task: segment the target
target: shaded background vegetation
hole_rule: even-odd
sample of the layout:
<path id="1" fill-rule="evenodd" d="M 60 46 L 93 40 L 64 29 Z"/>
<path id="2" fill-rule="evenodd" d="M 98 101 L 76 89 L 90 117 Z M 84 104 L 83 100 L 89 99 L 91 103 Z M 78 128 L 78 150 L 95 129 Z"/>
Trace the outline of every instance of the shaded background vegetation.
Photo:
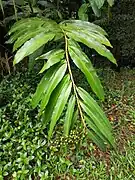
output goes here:
<path id="1" fill-rule="evenodd" d="M 135 66 L 135 61 L 134 57 L 135 47 L 134 37 L 135 33 L 135 20 L 134 13 L 135 15 L 134 9 L 135 7 L 134 0 L 123 0 L 119 1 L 115 1 L 115 3 L 111 10 L 108 10 L 108 6 L 109 5 L 105 4 L 101 11 L 102 12 L 100 17 L 95 16 L 90 8 L 88 13 L 90 22 L 94 22 L 99 25 L 105 29 L 109 36 L 109 40 L 110 40 L 113 46 L 112 52 L 117 60 L 119 65 L 119 68 L 116 70 L 120 70 L 120 67 L 124 66 L 128 66 L 133 67 Z M 20 1 L 16 1 L 16 8 L 18 13 L 17 16 L 19 18 L 24 17 L 39 16 L 43 16 L 51 18 L 57 21 L 64 19 L 73 18 L 77 18 L 78 10 L 81 5 L 84 1 L 68 0 L 70 1 L 59 1 L 53 0 L 55 1 L 39 1 L 31 6 L 30 1 L 22 1 L 23 3 Z M 7 32 L 16 19 L 16 17 L 14 13 L 14 9 L 12 1 L 3 1 L 4 14 L 0 13 L 0 48 L 1 56 L 5 56 L 5 51 L 12 55 L 12 47 L 7 46 L 4 42 L 8 39 L 5 36 Z M 102 64 L 102 58 L 97 55 L 92 59 L 96 65 Z M 84 47 L 88 55 L 92 58 L 90 54 L 96 52 L 92 52 L 85 47 Z M 109 63 L 104 62 L 105 66 Z"/>

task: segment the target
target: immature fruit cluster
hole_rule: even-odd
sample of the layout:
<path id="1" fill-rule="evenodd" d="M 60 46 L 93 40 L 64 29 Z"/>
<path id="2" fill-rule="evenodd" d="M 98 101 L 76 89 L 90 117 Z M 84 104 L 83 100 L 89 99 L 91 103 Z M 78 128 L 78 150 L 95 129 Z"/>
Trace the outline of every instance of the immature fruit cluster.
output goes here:
<path id="1" fill-rule="evenodd" d="M 79 144 L 80 141 L 83 137 L 84 139 L 84 136 L 82 132 L 82 128 L 80 126 L 77 131 L 77 129 L 73 130 L 71 130 L 70 135 L 68 137 L 57 135 L 57 137 L 53 140 L 55 141 L 51 141 L 50 144 L 51 144 L 50 146 L 50 150 L 55 151 L 55 152 L 59 150 L 58 149 L 64 146 L 68 145 L 69 147 L 72 146 L 77 146 L 75 145 Z"/>

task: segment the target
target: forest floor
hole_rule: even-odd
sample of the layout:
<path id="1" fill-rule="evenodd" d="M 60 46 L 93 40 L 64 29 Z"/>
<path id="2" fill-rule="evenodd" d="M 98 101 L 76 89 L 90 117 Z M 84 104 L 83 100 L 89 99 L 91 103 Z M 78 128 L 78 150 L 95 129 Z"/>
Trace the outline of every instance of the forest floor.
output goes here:
<path id="1" fill-rule="evenodd" d="M 41 127 L 41 122 L 37 122 L 36 117 L 36 113 L 31 110 L 28 104 L 30 100 L 31 94 L 35 91 L 36 79 L 26 73 L 26 74 L 19 73 L 16 75 L 9 76 L 4 78 L 0 85 L 0 180 L 5 179 L 9 179 L 9 177 L 15 177 L 12 179 L 32 179 L 34 174 L 39 176 L 43 179 L 69 180 L 87 180 L 134 180 L 135 178 L 135 69 L 132 70 L 127 68 L 122 69 L 120 73 L 115 72 L 108 68 L 98 71 L 104 87 L 105 93 L 105 102 L 100 104 L 111 122 L 114 132 L 117 147 L 116 151 L 112 150 L 108 150 L 107 152 L 102 152 L 86 137 L 79 134 L 81 128 L 79 124 L 76 127 L 72 132 L 68 142 L 65 142 L 60 130 L 49 145 L 45 141 L 46 136 L 40 131 Z M 78 71 L 78 74 L 76 73 L 77 80 L 80 85 L 87 89 L 88 85 Z"/>

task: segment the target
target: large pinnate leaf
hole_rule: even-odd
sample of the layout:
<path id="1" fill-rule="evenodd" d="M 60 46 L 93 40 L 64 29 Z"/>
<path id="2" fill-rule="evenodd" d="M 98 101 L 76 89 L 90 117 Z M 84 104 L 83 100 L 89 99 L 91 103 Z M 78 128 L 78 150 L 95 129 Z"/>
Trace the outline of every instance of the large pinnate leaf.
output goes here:
<path id="1" fill-rule="evenodd" d="M 54 127 L 56 125 L 57 121 L 60 117 L 61 113 L 62 113 L 67 102 L 70 94 L 71 93 L 72 83 L 70 83 L 70 85 L 69 83 L 67 87 L 67 84 L 64 89 L 63 87 L 63 91 L 60 95 L 57 101 L 57 103 L 55 107 L 54 106 L 54 110 L 51 118 L 50 128 L 48 134 L 49 139 L 51 138 Z"/>
<path id="2" fill-rule="evenodd" d="M 44 110 L 48 102 L 52 92 L 53 92 L 53 91 L 57 86 L 62 79 L 65 74 L 65 73 L 67 69 L 67 64 L 65 63 L 61 65 L 60 63 L 60 65 L 57 70 L 57 71 L 52 78 L 52 80 L 51 78 L 48 82 L 48 86 L 45 92 L 44 92 L 43 97 L 40 108 L 41 112 L 42 111 Z"/>
<path id="3" fill-rule="evenodd" d="M 83 116 L 89 130 L 88 134 L 95 143 L 104 151 L 107 143 L 114 147 L 114 140 L 112 134 L 112 130 L 109 122 L 102 110 L 97 104 L 94 100 L 86 91 L 81 88 L 77 88 L 73 81 L 71 77 L 71 72 L 65 76 L 67 69 L 67 63 L 68 65 L 68 70 L 71 70 L 69 66 L 70 62 L 69 62 L 67 57 L 68 53 L 75 64 L 85 75 L 92 89 L 99 98 L 103 100 L 104 98 L 104 94 L 103 89 L 95 71 L 89 59 L 86 55 L 82 50 L 78 43 L 79 42 L 84 44 L 91 48 L 95 49 L 99 54 L 106 57 L 115 64 L 116 62 L 113 56 L 110 52 L 105 46 L 111 47 L 111 45 L 107 38 L 105 37 L 106 33 L 103 29 L 96 25 L 92 23 L 87 22 L 78 20 L 73 20 L 63 21 L 62 23 L 58 24 L 54 21 L 48 19 L 40 18 L 30 18 L 19 21 L 10 29 L 11 38 L 8 42 L 15 42 L 14 46 L 14 50 L 20 48 L 15 55 L 14 64 L 19 63 L 25 56 L 30 56 L 34 59 L 42 59 L 46 62 L 40 72 L 45 72 L 45 74 L 40 82 L 34 95 L 32 101 L 32 105 L 34 109 L 40 102 L 40 110 L 39 115 L 42 119 L 43 125 L 43 129 L 46 127 L 47 123 L 50 123 L 48 134 L 49 139 L 51 138 L 54 128 L 61 116 L 66 104 L 67 104 L 64 125 L 64 133 L 67 137 L 73 124 L 75 120 L 79 117 L 79 113 L 84 113 Z M 65 36 L 66 43 L 66 50 L 67 52 L 65 57 L 65 51 L 62 49 L 55 49 L 43 55 L 39 56 L 42 53 L 37 53 L 40 48 L 50 41 L 54 41 L 61 40 Z M 99 8 L 105 0 L 102 0 L 99 2 L 96 0 L 94 1 L 98 3 L 97 5 Z M 76 99 L 80 103 L 80 107 L 75 110 L 78 105 L 75 106 Z M 74 85 L 73 91 L 73 95 L 70 96 L 72 88 L 72 85 Z"/>
<path id="4" fill-rule="evenodd" d="M 103 137 L 105 137 L 107 142 L 113 147 L 114 147 L 114 140 L 112 134 L 112 133 L 109 122 L 105 116 L 100 108 L 94 100 L 84 89 L 80 88 L 77 89 L 77 90 L 79 94 L 82 99 L 82 101 L 80 101 L 80 104 L 82 108 L 87 115 L 89 118 L 90 116 L 90 120 L 92 120 L 93 124 L 97 127 L 97 131 L 99 131 L 99 132 L 96 134 L 101 133 Z"/>
<path id="5" fill-rule="evenodd" d="M 43 45 L 47 43 L 47 42 L 52 40 L 54 38 L 55 34 L 53 33 L 41 33 L 39 34 L 25 43 L 17 52 L 14 59 L 14 64 L 16 64 L 20 62 L 23 58 L 31 54 Z"/>
<path id="6" fill-rule="evenodd" d="M 69 100 L 67 109 L 64 123 L 64 133 L 67 137 L 69 134 L 70 128 L 72 123 L 74 111 L 75 103 L 75 97 L 73 94 Z"/>
<path id="7" fill-rule="evenodd" d="M 41 59 L 47 60 L 46 59 L 49 61 L 45 62 L 45 63 L 43 67 L 40 71 L 40 73 L 42 73 L 46 70 L 49 69 L 49 68 L 63 59 L 64 59 L 64 54 L 65 54 L 63 49 L 57 49 L 59 50 L 54 49 L 56 50 L 52 50 L 48 52 L 47 53 L 42 55 L 37 58 L 36 59 L 36 60 Z"/>
<path id="8" fill-rule="evenodd" d="M 75 41 L 69 40 L 69 46 L 68 44 L 69 49 L 69 53 L 73 61 L 76 65 L 85 75 L 94 93 L 102 100 L 104 99 L 104 93 L 103 88 L 97 75 L 95 70 L 92 65 L 90 61 L 84 52 L 82 52 L 80 48 L 77 47 L 80 46 L 75 44 L 77 43 L 73 42 Z"/>

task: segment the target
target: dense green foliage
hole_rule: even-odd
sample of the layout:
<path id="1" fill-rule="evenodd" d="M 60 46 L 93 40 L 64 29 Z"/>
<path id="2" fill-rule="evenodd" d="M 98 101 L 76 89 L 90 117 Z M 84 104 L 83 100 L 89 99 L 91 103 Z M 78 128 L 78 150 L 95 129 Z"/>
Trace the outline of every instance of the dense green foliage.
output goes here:
<path id="1" fill-rule="evenodd" d="M 114 6 L 112 7 L 111 12 L 111 16 L 108 22 L 108 18 L 104 18 L 100 20 L 96 21 L 96 23 L 105 29 L 109 36 L 109 39 L 111 43 L 113 46 L 113 53 L 118 62 L 119 65 L 122 66 L 128 66 L 134 67 L 135 65 L 135 61 L 134 57 L 135 53 L 135 38 L 134 40 L 135 32 L 135 10 L 134 12 L 135 5 L 134 0 L 123 0 L 119 1 L 116 1 Z"/>

